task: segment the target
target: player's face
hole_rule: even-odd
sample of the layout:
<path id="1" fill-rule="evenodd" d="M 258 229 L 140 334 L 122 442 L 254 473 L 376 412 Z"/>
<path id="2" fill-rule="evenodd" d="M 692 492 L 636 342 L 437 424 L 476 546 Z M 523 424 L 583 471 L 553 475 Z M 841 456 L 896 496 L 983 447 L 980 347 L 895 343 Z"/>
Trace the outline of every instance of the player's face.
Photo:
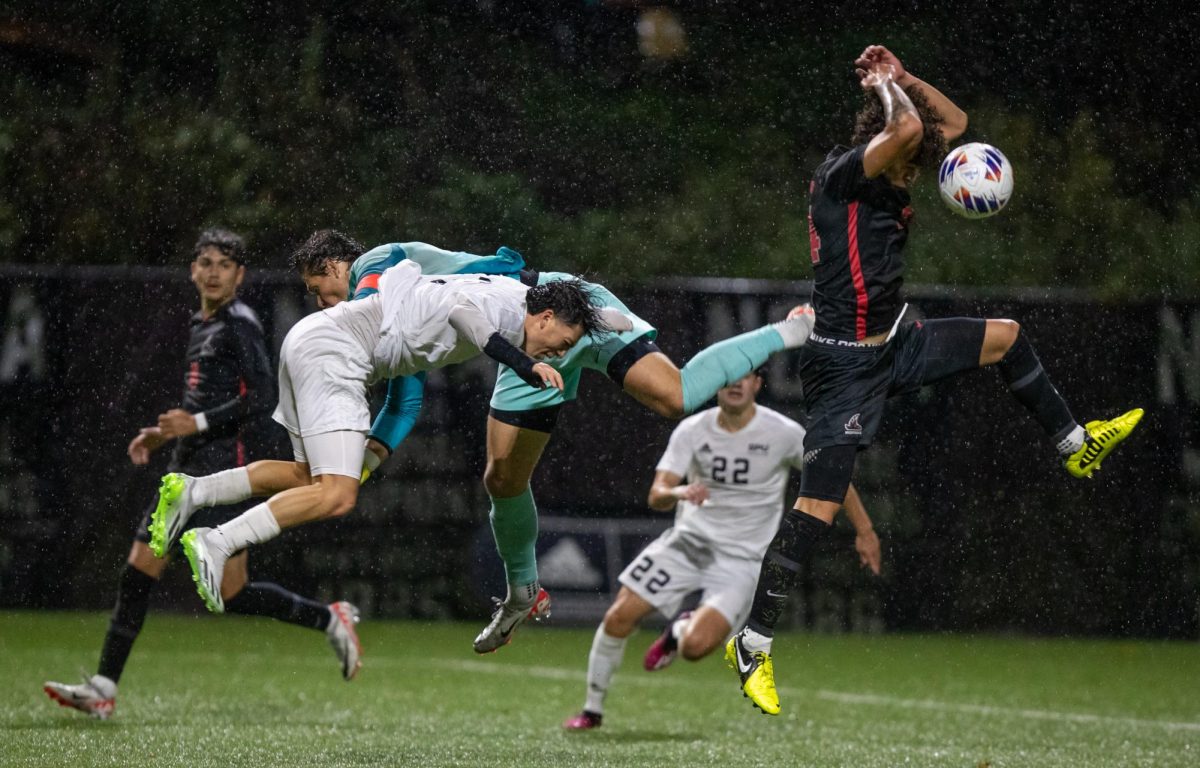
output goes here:
<path id="1" fill-rule="evenodd" d="M 753 403 L 762 385 L 762 380 L 756 373 L 751 373 L 728 386 L 718 390 L 717 397 L 719 407 L 735 412 L 740 412 Z"/>
<path id="2" fill-rule="evenodd" d="M 328 308 L 348 299 L 350 262 L 340 261 L 333 261 L 328 264 L 327 271 L 323 274 L 303 273 L 302 278 L 308 293 L 316 298 L 317 305 L 322 309 Z"/>
<path id="3" fill-rule="evenodd" d="M 191 264 L 191 279 L 196 286 L 204 303 L 209 305 L 220 306 L 233 299 L 244 278 L 245 268 L 215 247 L 205 247 Z"/>
<path id="4" fill-rule="evenodd" d="M 564 356 L 583 336 L 583 328 L 579 325 L 571 325 L 561 322 L 550 309 L 536 315 L 526 317 L 525 326 L 526 334 L 523 351 L 531 357 L 539 360 Z"/>

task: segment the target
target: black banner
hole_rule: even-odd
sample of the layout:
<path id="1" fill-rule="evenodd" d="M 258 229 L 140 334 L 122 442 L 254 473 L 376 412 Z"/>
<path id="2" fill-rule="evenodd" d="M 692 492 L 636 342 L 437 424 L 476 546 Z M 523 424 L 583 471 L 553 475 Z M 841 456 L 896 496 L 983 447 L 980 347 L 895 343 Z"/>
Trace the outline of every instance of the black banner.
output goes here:
<path id="1" fill-rule="evenodd" d="M 985 316 L 1018 319 L 1081 423 L 1144 406 L 1147 418 L 1091 481 L 1074 480 L 1062 470 L 1053 448 L 992 371 L 973 372 L 892 402 L 876 446 L 860 456 L 855 479 L 885 544 L 885 574 L 878 580 L 860 571 L 844 520 L 813 562 L 793 619 L 800 625 L 831 631 L 997 631 L 1176 637 L 1200 636 L 1200 306 L 1105 303 L 1065 294 L 993 295 L 913 290 L 909 317 Z M 0 284 L 0 605 L 26 608 L 107 607 L 112 601 L 115 577 L 166 461 L 165 451 L 148 467 L 131 466 L 124 449 L 137 430 L 179 401 L 188 318 L 198 302 L 184 271 L 84 269 L 34 272 L 7 266 Z M 480 361 L 431 374 L 419 429 L 363 491 L 358 509 L 344 520 L 301 528 L 251 552 L 251 573 L 321 598 L 347 597 L 372 615 L 428 618 L 482 616 L 485 592 L 503 581 L 486 539 L 488 503 L 481 482 L 487 401 L 494 372 L 489 362 Z M 644 507 L 650 481 L 673 424 L 646 411 L 599 374 L 584 375 L 578 402 L 565 410 L 533 483 L 540 511 L 546 518 L 635 519 L 661 518 Z M 635 311 L 658 327 L 661 348 L 680 363 L 707 343 L 780 317 L 807 293 L 808 285 L 706 280 L 613 287 Z M 277 348 L 288 327 L 307 310 L 298 281 L 286 274 L 258 274 L 249 281 L 243 297 L 260 313 Z M 772 359 L 762 402 L 802 420 L 793 354 Z M 554 532 L 555 567 L 582 557 L 578 574 L 612 573 L 601 547 Z M 195 605 L 182 566 L 171 569 L 171 602 Z M 261 457 L 291 458 L 279 430 L 263 436 Z"/>

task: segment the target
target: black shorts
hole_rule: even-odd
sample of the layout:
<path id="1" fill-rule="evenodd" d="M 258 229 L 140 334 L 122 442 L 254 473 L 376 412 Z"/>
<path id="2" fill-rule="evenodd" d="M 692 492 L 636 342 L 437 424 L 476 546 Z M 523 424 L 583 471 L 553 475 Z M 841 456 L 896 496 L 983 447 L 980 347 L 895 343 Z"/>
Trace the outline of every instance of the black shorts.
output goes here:
<path id="1" fill-rule="evenodd" d="M 978 367 L 986 325 L 986 320 L 971 318 L 953 318 L 910 323 L 902 326 L 890 343 L 874 346 L 853 346 L 812 337 L 800 352 L 800 373 L 808 418 L 805 452 L 834 445 L 853 445 L 863 449 L 871 443 L 880 426 L 886 400 L 893 396 L 907 393 L 951 375 Z"/>

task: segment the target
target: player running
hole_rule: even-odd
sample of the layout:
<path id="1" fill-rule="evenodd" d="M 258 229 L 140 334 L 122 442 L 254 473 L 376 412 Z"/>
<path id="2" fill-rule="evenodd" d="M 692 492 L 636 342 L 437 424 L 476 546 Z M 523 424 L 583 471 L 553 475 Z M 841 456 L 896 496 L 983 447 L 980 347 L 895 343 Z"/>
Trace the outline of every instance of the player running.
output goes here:
<path id="1" fill-rule="evenodd" d="M 370 421 L 366 393 L 368 383 L 414 374 L 466 361 L 482 352 L 507 365 L 530 387 L 564 386 L 560 374 L 540 359 L 563 355 L 584 336 L 599 335 L 610 330 L 586 290 L 579 281 L 563 281 L 530 288 L 514 280 L 478 275 L 423 275 L 417 263 L 408 260 L 386 271 L 379 281 L 379 294 L 306 316 L 290 330 L 282 346 L 279 370 L 280 400 L 273 417 L 290 432 L 295 462 L 257 462 L 238 474 L 239 494 L 267 495 L 271 498 L 224 525 L 190 530 L 181 540 L 202 599 L 212 612 L 222 612 L 221 577 L 224 561 L 246 547 L 276 537 L 282 529 L 348 513 L 356 503 Z M 164 496 L 155 513 L 153 547 L 168 544 L 194 512 L 196 495 L 210 493 L 218 476 L 196 478 L 174 475 L 176 490 Z"/>
<path id="2" fill-rule="evenodd" d="M 738 671 L 744 694 L 767 715 L 780 713 L 770 652 L 773 630 L 801 567 L 828 528 L 847 491 L 857 451 L 867 448 L 879 427 L 886 399 L 971 369 L 996 365 L 1014 397 L 1026 407 L 1058 448 L 1067 471 L 1076 478 L 1090 477 L 1111 450 L 1132 431 L 1144 413 L 1138 408 L 1111 420 L 1079 425 L 1044 370 L 1031 343 L 1014 320 L 957 318 L 902 324 L 903 251 L 911 213 L 908 189 L 920 166 L 936 164 L 945 153 L 946 141 L 960 137 L 968 123 L 965 113 L 934 88 L 906 71 L 900 61 L 884 46 L 869 46 L 854 63 L 868 102 L 858 117 L 851 148 L 836 147 L 816 170 L 810 189 L 810 226 L 816 324 L 809 344 L 802 350 L 800 372 L 809 420 L 805 447 L 807 460 L 795 509 L 788 512 L 764 559 L 747 626 L 727 644 L 726 659 Z"/>
<path id="3" fill-rule="evenodd" d="M 193 316 L 185 360 L 184 389 L 181 406 L 159 415 L 156 426 L 142 428 L 127 449 L 134 465 L 147 465 L 151 453 L 175 440 L 170 467 L 171 471 L 204 474 L 243 464 L 243 436 L 252 429 L 260 428 L 276 396 L 263 331 L 256 314 L 236 296 L 245 275 L 245 248 L 242 238 L 225 230 L 213 229 L 202 232 L 193 250 L 191 278 L 200 295 L 201 309 Z M 151 504 L 137 531 L 127 561 L 118 578 L 117 600 L 104 641 L 97 673 L 78 685 L 47 682 L 44 689 L 53 700 L 104 720 L 112 715 L 118 682 L 146 617 L 149 600 L 168 562 L 148 548 Z M 223 581 L 224 599 L 229 612 L 267 616 L 326 633 L 337 655 L 346 680 L 353 678 L 360 666 L 360 648 L 353 624 L 359 619 L 356 607 L 344 602 L 325 605 L 287 591 L 272 582 L 248 582 L 247 557 L 245 552 L 225 562 Z M 190 520 L 192 525 L 215 525 L 235 517 L 241 510 L 219 505 Z"/>
<path id="4" fill-rule="evenodd" d="M 676 616 L 686 596 L 699 589 L 703 592 L 699 609 L 678 615 L 647 651 L 642 664 L 647 671 L 663 670 L 679 655 L 696 662 L 722 645 L 747 616 L 763 555 L 781 517 L 784 492 L 791 469 L 802 468 L 804 431 L 799 424 L 755 402 L 763 380 L 756 371 L 717 392 L 717 406 L 687 418 L 676 428 L 658 465 L 648 500 L 649 507 L 664 512 L 677 507 L 675 524 L 634 558 L 620 576 L 621 589 L 596 632 L 589 656 L 586 696 L 583 711 L 562 723 L 566 730 L 586 730 L 601 726 L 605 698 L 612 678 L 622 660 L 627 639 L 647 615 L 656 610 L 669 618 Z M 880 542 L 853 486 L 848 489 L 845 508 L 857 532 L 855 545 L 863 564 L 880 573 Z"/>
<path id="5" fill-rule="evenodd" d="M 501 365 L 493 393 L 487 427 L 487 466 L 483 479 L 491 501 L 490 517 L 495 540 L 506 570 L 507 595 L 473 645 L 477 653 L 491 652 L 506 644 L 522 621 L 546 615 L 550 598 L 538 583 L 536 559 L 537 512 L 529 482 L 564 404 L 575 399 L 582 370 L 598 370 L 659 415 L 677 419 L 691 413 L 713 397 L 717 391 L 760 366 L 775 352 L 803 345 L 812 326 L 810 312 L 717 343 L 696 354 L 681 370 L 656 347 L 657 330 L 635 315 L 603 285 L 586 283 L 589 292 L 603 307 L 628 320 L 631 326 L 600 338 L 586 337 L 552 365 L 563 374 L 564 388 L 535 390 L 527 387 L 510 367 Z M 503 247 L 492 257 L 439 250 L 422 242 L 382 245 L 357 258 L 354 240 L 327 230 L 315 233 L 293 258 L 310 292 L 326 303 L 368 292 L 381 269 L 404 258 L 415 260 L 424 268 L 494 271 L 536 286 L 574 278 L 570 274 L 529 270 L 518 253 Z M 397 392 L 390 384 L 389 397 L 372 430 L 372 447 L 382 455 L 394 449 L 411 428 L 420 406 L 419 384 L 407 381 Z"/>

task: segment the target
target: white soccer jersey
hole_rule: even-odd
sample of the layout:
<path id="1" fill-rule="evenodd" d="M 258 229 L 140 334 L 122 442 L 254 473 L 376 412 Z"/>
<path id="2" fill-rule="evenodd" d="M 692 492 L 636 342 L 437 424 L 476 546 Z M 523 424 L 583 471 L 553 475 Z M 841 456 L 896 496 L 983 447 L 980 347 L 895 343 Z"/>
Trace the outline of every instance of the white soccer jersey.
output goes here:
<path id="1" fill-rule="evenodd" d="M 459 363 L 478 355 L 491 333 L 498 332 L 506 341 L 519 348 L 524 344 L 524 329 L 526 286 L 511 278 L 483 275 L 422 275 L 419 265 L 407 260 L 383 272 L 380 282 L 380 294 L 356 301 L 343 303 L 328 311 L 342 310 L 335 321 L 357 338 L 370 335 L 373 322 L 377 335 L 370 351 L 372 362 L 371 382 Z"/>
<path id="2" fill-rule="evenodd" d="M 728 432 L 718 425 L 719 408 L 712 408 L 687 418 L 675 430 L 656 468 L 708 486 L 709 498 L 701 507 L 682 500 L 677 506 L 675 528 L 696 534 L 712 542 L 715 548 L 730 555 L 760 560 L 777 531 L 783 508 L 783 496 L 791 468 L 802 468 L 804 430 L 797 422 L 758 404 L 755 415 L 747 425 L 736 432 Z"/>

